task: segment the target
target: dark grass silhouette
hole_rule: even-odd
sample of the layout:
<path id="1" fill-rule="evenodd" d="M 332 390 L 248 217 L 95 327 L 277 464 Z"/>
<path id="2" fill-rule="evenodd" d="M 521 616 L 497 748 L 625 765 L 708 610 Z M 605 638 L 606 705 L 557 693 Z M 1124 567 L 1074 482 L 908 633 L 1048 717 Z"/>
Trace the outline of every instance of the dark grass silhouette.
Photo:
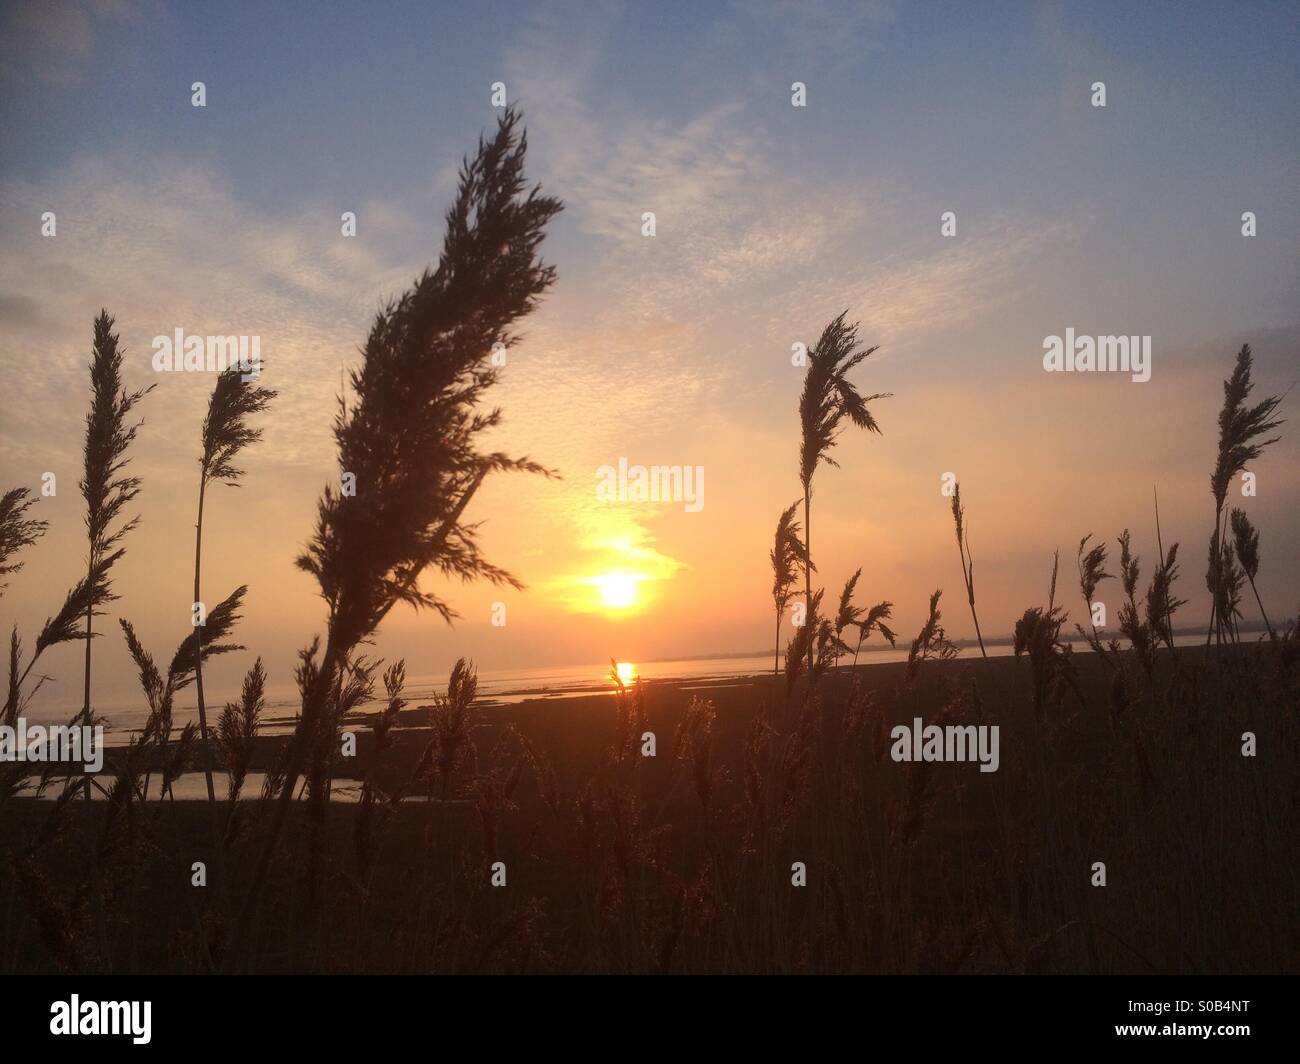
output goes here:
<path id="1" fill-rule="evenodd" d="M 21 551 L 37 542 L 48 528 L 47 522 L 25 517 L 26 512 L 36 503 L 36 499 L 27 488 L 14 488 L 0 496 L 0 578 L 20 572 L 25 564 L 21 561 L 12 561 Z M 0 582 L 0 598 L 8 586 L 7 582 Z"/>
<path id="2" fill-rule="evenodd" d="M 1253 526 L 1244 511 L 1239 508 L 1233 508 L 1230 518 L 1234 547 L 1238 561 L 1250 585 L 1262 618 L 1271 639 L 1276 639 L 1276 634 L 1264 608 L 1258 592 L 1256 582 L 1259 566 L 1259 533 Z"/>
<path id="3" fill-rule="evenodd" d="M 231 366 L 219 374 L 211 395 L 201 434 L 200 479 L 196 522 L 193 602 L 202 603 L 201 572 L 204 507 L 208 485 L 219 483 L 236 488 L 245 471 L 235 464 L 242 450 L 261 439 L 261 430 L 250 426 L 247 420 L 268 407 L 276 392 L 259 386 L 255 381 L 261 367 L 254 374 L 249 367 Z M 223 892 L 227 889 L 221 828 L 214 787 L 211 747 L 202 673 L 204 624 L 195 624 L 198 649 L 194 656 L 194 678 L 199 719 L 200 751 L 206 784 L 218 878 Z"/>
<path id="4" fill-rule="evenodd" d="M 799 502 L 794 502 L 780 516 L 776 528 L 773 547 L 769 555 L 773 571 L 773 600 L 776 616 L 776 632 L 774 658 L 774 677 L 780 674 L 780 635 L 782 616 L 789 601 L 797 579 L 799 565 L 806 560 L 806 551 L 800 539 L 800 528 L 795 516 Z"/>
<path id="5" fill-rule="evenodd" d="M 801 439 L 799 469 L 804 501 L 805 595 L 809 626 L 812 626 L 813 608 L 811 537 L 811 501 L 814 475 L 820 464 L 839 465 L 830 453 L 836 445 L 845 417 L 856 427 L 878 434 L 881 430 L 869 408 L 869 403 L 889 396 L 884 393 L 863 397 L 848 378 L 847 374 L 879 348 L 858 348 L 857 324 L 845 323 L 846 311 L 827 325 L 813 349 L 808 352 L 804 383 L 799 404 Z M 818 637 L 811 637 L 807 649 L 809 674 L 815 671 L 814 652 Z"/>
<path id="6" fill-rule="evenodd" d="M 1248 464 L 1260 458 L 1266 448 L 1280 438 L 1260 439 L 1284 422 L 1274 416 L 1281 402 L 1281 396 L 1271 396 L 1252 406 L 1246 403 L 1255 385 L 1251 379 L 1253 358 L 1249 345 L 1243 345 L 1237 356 L 1233 372 L 1223 385 L 1224 401 L 1219 416 L 1219 439 L 1217 459 L 1211 477 L 1211 491 L 1215 501 L 1215 525 L 1210 539 L 1207 587 L 1212 596 L 1211 621 L 1206 643 L 1207 651 L 1213 636 L 1222 644 L 1225 629 L 1229 629 L 1236 606 L 1234 599 L 1238 577 L 1231 553 L 1224 541 L 1224 509 L 1229 486 Z"/>
<path id="7" fill-rule="evenodd" d="M 94 323 L 94 340 L 90 366 L 92 405 L 87 415 L 83 450 L 84 468 L 79 487 L 86 505 L 85 523 L 88 541 L 87 580 L 102 579 L 103 591 L 86 604 L 83 722 L 92 723 L 91 676 L 93 621 L 97 606 L 117 598 L 111 591 L 110 571 L 126 551 L 119 545 L 138 523 L 138 517 L 127 518 L 116 529 L 112 526 L 123 516 L 122 511 L 139 493 L 140 479 L 123 474 L 129 461 L 128 451 L 142 422 L 128 423 L 134 408 L 154 385 L 128 393 L 122 385 L 121 374 L 123 358 L 118 335 L 113 332 L 114 320 L 104 309 Z"/>
<path id="8" fill-rule="evenodd" d="M 973 575 L 973 559 L 969 543 L 969 530 L 960 496 L 960 483 L 954 485 L 951 506 L 964 584 L 967 592 L 968 602 L 982 657 L 987 658 L 975 606 L 975 597 Z"/>
<path id="9" fill-rule="evenodd" d="M 481 408 L 499 373 L 489 360 L 493 344 L 518 340 L 511 327 L 533 309 L 556 275 L 536 255 L 548 223 L 562 209 L 559 201 L 528 188 L 523 170 L 527 144 L 517 113 L 507 108 L 495 132 L 462 167 L 456 198 L 446 217 L 446 233 L 439 264 L 378 314 L 364 348 L 362 365 L 349 376 L 355 402 L 350 410 L 341 397 L 334 428 L 340 469 L 355 475 L 356 497 L 348 497 L 327 485 L 320 502 L 316 532 L 298 564 L 315 577 L 328 608 L 327 636 L 319 664 L 312 660 L 300 720 L 291 743 L 274 817 L 235 928 L 227 964 L 238 965 L 238 948 L 255 914 L 302 767 L 310 754 L 327 763 L 342 710 L 340 686 L 352 655 L 397 603 L 434 610 L 450 621 L 455 613 L 447 603 L 418 587 L 419 576 L 429 567 L 464 580 L 479 579 L 519 587 L 513 576 L 486 560 L 478 550 L 474 527 L 462 518 L 482 479 L 496 471 L 549 472 L 533 460 L 478 449 L 481 436 L 500 422 L 500 410 Z"/>

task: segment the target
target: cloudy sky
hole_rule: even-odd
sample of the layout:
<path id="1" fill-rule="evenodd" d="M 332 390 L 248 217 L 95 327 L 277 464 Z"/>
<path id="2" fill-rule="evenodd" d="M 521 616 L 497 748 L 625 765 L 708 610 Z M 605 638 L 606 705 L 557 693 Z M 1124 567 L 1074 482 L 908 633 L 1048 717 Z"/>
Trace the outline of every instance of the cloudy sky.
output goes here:
<path id="1" fill-rule="evenodd" d="M 198 432 L 211 378 L 151 372 L 151 339 L 174 332 L 260 335 L 268 385 L 280 391 L 242 488 L 215 494 L 206 517 L 205 585 L 214 601 L 242 582 L 252 587 L 241 638 L 287 681 L 296 649 L 322 628 L 323 607 L 292 560 L 312 530 L 315 497 L 337 471 L 328 427 L 335 396 L 377 307 L 435 257 L 459 159 L 494 120 L 490 86 L 500 80 L 527 119 L 531 175 L 567 204 L 544 248 L 560 279 L 510 358 L 498 398 L 506 416 L 499 443 L 560 470 L 563 480 L 498 477 L 473 502 L 489 558 L 517 572 L 527 591 L 440 587 L 463 617 L 452 631 L 431 615 L 392 614 L 377 650 L 408 657 L 412 673 L 439 672 L 464 653 L 486 669 L 769 648 L 769 541 L 777 513 L 797 496 L 799 371 L 789 354 L 846 307 L 878 352 L 854 374 L 863 391 L 894 393 L 875 408 L 883 436 L 846 435 L 816 483 L 814 554 L 833 591 L 860 565 L 864 598 L 894 600 L 900 632 L 914 634 L 930 591 L 943 586 L 951 634 L 972 634 L 940 475 L 957 473 L 967 502 L 983 631 L 1005 634 L 1026 606 L 1042 601 L 1055 547 L 1068 563 L 1085 532 L 1112 540 L 1127 525 L 1143 558 L 1154 557 L 1153 485 L 1159 485 L 1163 536 L 1184 543 L 1187 622 L 1207 616 L 1203 577 L 1220 383 L 1243 341 L 1253 344 L 1260 395 L 1294 384 L 1300 346 L 1300 79 L 1294 54 L 1299 9 L 1283 4 L 896 3 L 177 5 L 104 0 L 93 4 L 4 3 L 0 17 L 0 306 L 0 487 L 39 485 L 43 471 L 58 474 L 59 494 L 38 504 L 51 529 L 0 603 L 0 619 L 31 636 L 85 566 L 78 470 L 92 320 L 102 306 L 118 318 L 132 387 L 153 383 L 135 456 L 143 520 L 116 572 L 115 614 L 132 619 L 155 654 L 165 657 L 188 628 Z M 1241 502 L 1262 530 L 1264 603 L 1272 615 L 1293 613 L 1300 598 L 1295 430 L 1257 465 L 1259 496 Z M 1044 373 L 1043 339 L 1064 332 L 1152 336 L 1152 380 Z M 599 502 L 595 470 L 618 461 L 705 467 L 704 509 Z M 126 688 L 130 661 L 115 635 L 97 653 L 105 692 Z M 622 610 L 603 606 L 594 577 L 635 574 L 638 602 Z M 53 701 L 80 690 L 75 647 L 50 659 Z M 228 684 L 249 662 L 232 654 L 214 681 Z M 342 212 L 357 212 L 357 237 L 340 235 Z M 940 236 L 941 212 L 956 212 L 957 235 Z M 792 82 L 807 84 L 807 107 L 791 106 Z M 506 627 L 489 624 L 494 601 L 507 604 Z M 205 82 L 206 108 L 190 105 L 193 82 Z M 57 214 L 57 236 L 41 236 L 44 211 Z M 1255 212 L 1258 235 L 1242 236 L 1242 212 Z M 644 211 L 656 213 L 656 236 L 641 235 Z M 1106 107 L 1092 107 L 1093 83 L 1105 82 Z"/>

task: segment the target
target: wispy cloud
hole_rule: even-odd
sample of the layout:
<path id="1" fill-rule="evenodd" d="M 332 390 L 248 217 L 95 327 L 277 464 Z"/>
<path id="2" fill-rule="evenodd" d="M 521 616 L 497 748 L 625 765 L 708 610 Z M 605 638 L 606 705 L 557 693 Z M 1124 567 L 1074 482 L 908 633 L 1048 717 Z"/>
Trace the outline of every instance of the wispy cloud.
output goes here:
<path id="1" fill-rule="evenodd" d="M 127 375 L 136 382 L 159 381 L 168 401 L 151 404 L 150 416 L 167 432 L 188 433 L 197 422 L 211 382 L 202 374 L 155 375 L 150 364 L 152 338 L 181 328 L 192 333 L 259 335 L 270 379 L 294 384 L 281 390 L 280 413 L 296 422 L 292 429 L 268 428 L 268 451 L 279 462 L 305 461 L 327 442 L 328 419 L 321 416 L 338 388 L 340 366 L 355 359 L 356 347 L 381 296 L 401 288 L 414 268 L 381 261 L 374 248 L 383 242 L 343 239 L 335 210 L 300 203 L 290 216 L 254 217 L 214 169 L 180 158 L 158 159 L 145 169 L 127 158 L 83 160 L 50 183 L 5 182 L 0 188 L 4 237 L 0 260 L 0 346 L 6 359 L 40 369 L 11 378 L 12 416 L 7 416 L 1 444 L 9 452 L 34 444 L 50 445 L 50 417 L 76 424 L 77 415 L 51 398 L 82 393 L 90 322 L 101 305 L 117 316 L 128 354 Z M 399 231 L 409 223 L 390 207 L 362 213 L 371 229 L 389 225 Z M 57 236 L 41 236 L 41 214 L 49 210 L 57 216 Z M 53 435 L 75 449 L 76 431 Z"/>

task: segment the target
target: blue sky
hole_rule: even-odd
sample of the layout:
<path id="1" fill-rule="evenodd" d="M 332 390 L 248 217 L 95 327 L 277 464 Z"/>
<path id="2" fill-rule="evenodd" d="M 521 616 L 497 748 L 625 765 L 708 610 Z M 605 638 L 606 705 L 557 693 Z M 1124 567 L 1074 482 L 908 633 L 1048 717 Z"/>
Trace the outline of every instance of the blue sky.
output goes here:
<path id="1" fill-rule="evenodd" d="M 489 86 L 499 79 L 526 114 L 532 175 L 568 204 L 544 249 L 561 274 L 502 387 L 505 444 L 563 470 L 563 483 L 502 482 L 482 497 L 490 554 L 529 581 L 506 644 L 485 623 L 493 591 L 463 588 L 453 596 L 466 618 L 453 641 L 438 635 L 437 664 L 466 648 L 488 665 L 764 647 L 766 541 L 777 512 L 794 497 L 795 378 L 787 354 L 847 306 L 879 351 L 862 371 L 862 389 L 895 393 L 879 410 L 884 437 L 845 441 L 846 469 L 825 476 L 824 549 L 832 584 L 865 563 L 864 584 L 898 603 L 902 632 L 915 626 L 930 590 L 960 582 L 936 485 L 940 471 L 958 469 L 971 508 L 990 631 L 1002 632 L 1040 592 L 1053 547 L 1149 525 L 1150 484 L 1161 483 L 1163 514 L 1187 544 L 1190 611 L 1203 611 L 1200 575 L 1218 385 L 1242 341 L 1256 345 L 1261 392 L 1293 384 L 1300 324 L 1300 82 L 1295 54 L 1300 8 L 1287 4 L 829 3 L 164 5 L 121 2 L 5 6 L 0 15 L 0 356 L 15 373 L 0 421 L 0 460 L 8 484 L 75 467 L 91 316 L 109 306 L 145 383 L 150 337 L 175 329 L 260 333 L 279 401 L 257 472 L 213 530 L 231 549 L 220 584 L 246 579 L 255 586 L 248 629 L 286 658 L 320 620 L 309 584 L 290 569 L 333 461 L 327 431 L 333 392 L 377 305 L 435 256 L 458 161 L 494 118 Z M 125 610 L 162 642 L 182 606 L 192 463 L 204 382 L 168 379 L 156 394 L 139 458 L 146 519 L 122 571 Z M 600 511 L 592 497 L 592 471 L 616 457 L 706 465 L 711 495 L 703 513 Z M 1154 336 L 1152 383 L 1049 378 L 1040 371 L 1042 337 L 1065 329 Z M 1257 507 L 1275 611 L 1294 610 L 1300 565 L 1280 545 L 1300 537 L 1294 442 L 1267 458 Z M 632 564 L 649 574 L 655 608 L 626 619 L 573 613 L 567 591 L 582 574 Z M 55 528 L 41 550 L 55 582 L 77 570 L 78 501 L 71 489 L 49 504 Z M 25 581 L 5 598 L 28 630 L 49 612 L 45 582 Z M 398 651 L 431 643 L 431 620 L 396 617 L 386 630 Z M 59 238 L 39 237 L 40 211 L 58 211 Z M 358 212 L 358 238 L 339 238 L 341 211 Z M 939 237 L 942 210 L 958 213 L 958 237 Z M 790 82 L 807 83 L 808 107 L 790 107 Z M 1241 237 L 1241 211 L 1257 213 L 1259 235 Z M 1106 82 L 1107 108 L 1089 106 L 1092 82 Z M 191 82 L 207 84 L 207 108 L 190 106 Z M 658 215 L 653 242 L 638 233 L 645 210 Z"/>

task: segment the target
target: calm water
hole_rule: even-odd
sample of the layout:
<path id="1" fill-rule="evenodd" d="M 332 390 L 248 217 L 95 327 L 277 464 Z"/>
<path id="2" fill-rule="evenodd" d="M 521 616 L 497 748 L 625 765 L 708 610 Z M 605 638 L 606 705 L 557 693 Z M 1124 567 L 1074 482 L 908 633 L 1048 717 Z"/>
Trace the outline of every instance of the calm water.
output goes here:
<path id="1" fill-rule="evenodd" d="M 479 673 L 479 699 L 488 703 L 514 703 L 527 699 L 568 697 L 603 693 L 611 690 L 609 662 L 580 665 L 484 671 Z M 635 675 L 648 682 L 669 680 L 708 681 L 771 673 L 774 661 L 770 655 L 746 656 L 622 663 L 624 678 Z M 128 734 L 144 725 L 147 713 L 140 699 L 97 700 L 95 708 L 109 719 L 109 744 L 125 741 Z M 292 684 L 269 685 L 263 717 L 267 734 L 287 730 L 300 705 L 297 690 Z M 446 674 L 409 677 L 404 694 L 410 707 L 432 703 L 434 692 L 445 693 Z M 908 648 L 901 640 L 898 649 L 863 650 L 858 664 L 907 660 Z M 73 710 L 32 707 L 26 718 L 35 723 L 66 723 Z M 182 700 L 174 709 L 177 726 L 198 718 L 192 687 L 182 692 Z M 238 689 L 208 689 L 210 715 L 239 695 Z M 1001 657 L 1013 653 L 1010 644 L 992 644 L 987 647 L 990 656 Z M 1175 637 L 1177 645 L 1193 645 L 1204 638 L 1192 635 Z M 978 647 L 962 647 L 961 657 L 979 655 Z M 1086 650 L 1085 644 L 1075 643 L 1075 651 Z M 377 692 L 382 696 L 382 685 L 377 685 Z"/>
<path id="2" fill-rule="evenodd" d="M 594 695 L 610 691 L 609 662 L 582 666 L 484 671 L 479 674 L 480 701 L 505 705 L 526 700 Z M 774 661 L 770 655 L 745 656 L 619 664 L 625 681 L 634 675 L 647 682 L 679 680 L 706 686 L 712 682 L 771 673 Z M 297 691 L 290 685 L 268 688 L 263 733 L 288 732 L 299 705 Z M 109 746 L 124 743 L 130 733 L 144 723 L 145 713 L 136 703 L 104 704 L 98 708 L 111 719 L 106 738 Z M 405 694 L 411 707 L 430 703 L 434 692 L 445 692 L 446 676 L 410 677 Z M 201 799 L 207 794 L 203 774 L 189 771 L 176 780 L 174 794 L 177 799 Z M 908 647 L 863 651 L 858 664 L 907 660 Z M 356 780 L 336 780 L 332 792 L 333 801 L 357 802 L 361 788 Z M 244 788 L 245 798 L 255 798 L 261 790 L 264 773 L 251 772 Z M 37 723 L 66 722 L 70 714 L 30 712 L 27 719 Z M 197 705 L 184 703 L 174 709 L 178 725 L 197 718 Z M 217 690 L 212 693 L 211 704 L 217 707 L 237 697 L 238 691 Z M 1011 655 L 1011 644 L 992 644 L 987 647 L 990 658 Z M 1198 645 L 1204 638 L 1196 634 L 1175 637 L 1177 646 Z M 960 657 L 978 656 L 978 647 L 963 647 Z M 1075 642 L 1075 651 L 1085 650 L 1087 645 Z M 57 787 L 44 797 L 54 797 Z"/>

